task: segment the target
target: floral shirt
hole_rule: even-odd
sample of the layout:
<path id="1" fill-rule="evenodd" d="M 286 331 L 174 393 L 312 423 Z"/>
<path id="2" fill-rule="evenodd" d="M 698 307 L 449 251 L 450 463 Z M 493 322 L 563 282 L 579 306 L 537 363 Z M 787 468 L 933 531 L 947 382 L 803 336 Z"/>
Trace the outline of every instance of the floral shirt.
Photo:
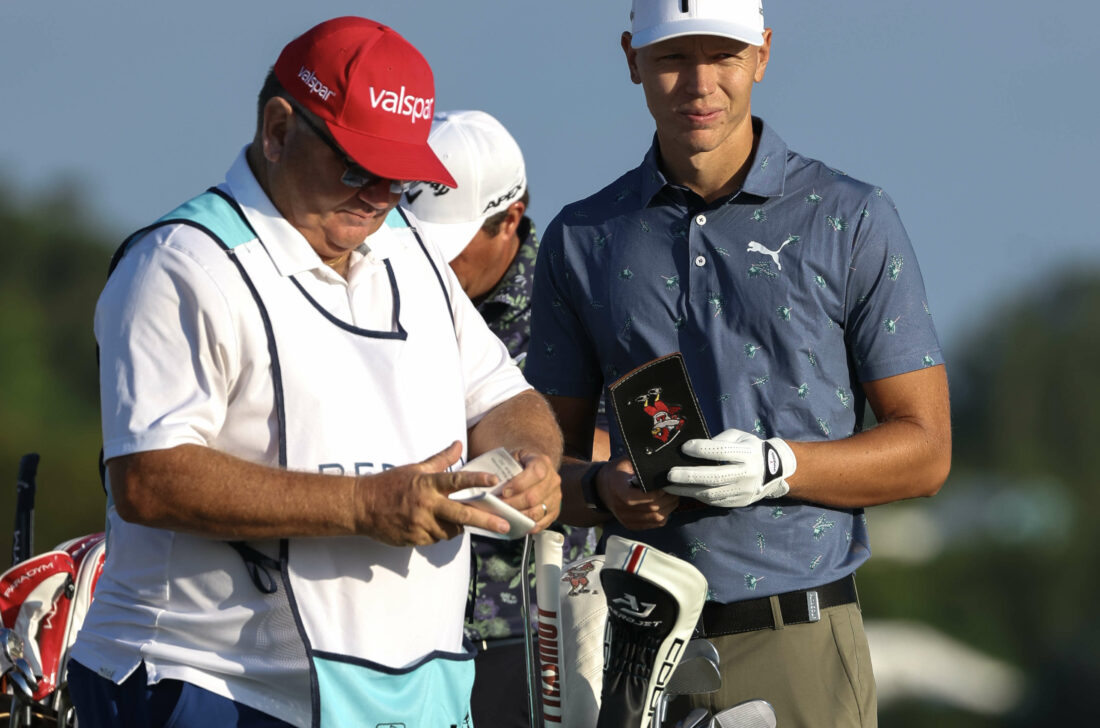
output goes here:
<path id="1" fill-rule="evenodd" d="M 522 242 L 511 265 L 494 288 L 477 303 L 477 308 L 490 329 L 503 341 L 521 369 L 525 361 L 530 334 L 531 296 L 534 276 L 533 271 L 539 245 L 533 221 L 524 217 L 517 231 Z"/>

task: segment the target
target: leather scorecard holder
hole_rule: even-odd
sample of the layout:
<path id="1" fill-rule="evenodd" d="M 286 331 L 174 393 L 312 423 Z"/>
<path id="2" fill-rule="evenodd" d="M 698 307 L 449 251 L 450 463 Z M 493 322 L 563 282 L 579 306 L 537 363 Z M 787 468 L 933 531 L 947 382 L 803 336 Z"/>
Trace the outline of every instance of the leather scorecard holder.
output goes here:
<path id="1" fill-rule="evenodd" d="M 679 448 L 689 439 L 710 437 L 687 373 L 682 354 L 676 352 L 648 362 L 627 373 L 610 385 L 609 390 L 612 408 L 635 472 L 638 485 L 646 492 L 668 486 L 667 473 L 673 466 L 713 464 L 708 461 L 685 456 Z"/>

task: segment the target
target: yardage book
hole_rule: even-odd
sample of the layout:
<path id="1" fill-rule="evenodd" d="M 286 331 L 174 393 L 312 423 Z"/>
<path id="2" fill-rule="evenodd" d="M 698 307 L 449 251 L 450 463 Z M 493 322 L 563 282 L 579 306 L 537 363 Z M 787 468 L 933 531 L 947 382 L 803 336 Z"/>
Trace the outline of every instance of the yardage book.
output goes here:
<path id="1" fill-rule="evenodd" d="M 504 502 L 499 497 L 505 482 L 522 472 L 522 467 L 505 448 L 496 448 L 470 460 L 461 470 L 465 471 L 484 472 L 496 475 L 500 481 L 495 487 L 472 487 L 453 492 L 448 496 L 452 499 L 491 512 L 504 518 L 508 521 L 511 528 L 508 534 L 501 534 L 470 526 L 465 527 L 473 534 L 496 539 L 515 539 L 523 536 L 535 526 L 534 521 Z"/>
<path id="2" fill-rule="evenodd" d="M 610 385 L 609 390 L 613 411 L 636 474 L 637 483 L 645 492 L 659 489 L 669 484 L 667 474 L 672 467 L 714 463 L 683 455 L 680 446 L 689 439 L 710 437 L 687 373 L 682 354 L 676 352 L 647 362 L 626 374 Z"/>

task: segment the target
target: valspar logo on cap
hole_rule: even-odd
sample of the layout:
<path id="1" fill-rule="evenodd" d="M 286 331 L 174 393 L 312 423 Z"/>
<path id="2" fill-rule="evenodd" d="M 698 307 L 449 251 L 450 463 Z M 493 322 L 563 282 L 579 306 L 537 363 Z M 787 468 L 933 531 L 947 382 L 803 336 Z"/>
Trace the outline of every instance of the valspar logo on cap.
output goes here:
<path id="1" fill-rule="evenodd" d="M 424 98 L 406 94 L 405 86 L 403 84 L 399 92 L 383 89 L 376 91 L 372 85 L 369 89 L 372 108 L 381 108 L 383 111 L 401 116 L 409 116 L 414 125 L 418 119 L 430 120 L 433 116 L 434 98 Z"/>
<path id="2" fill-rule="evenodd" d="M 298 78 L 304 82 L 309 88 L 311 93 L 316 93 L 324 100 L 328 100 L 335 92 L 317 78 L 313 71 L 302 66 L 298 73 Z"/>

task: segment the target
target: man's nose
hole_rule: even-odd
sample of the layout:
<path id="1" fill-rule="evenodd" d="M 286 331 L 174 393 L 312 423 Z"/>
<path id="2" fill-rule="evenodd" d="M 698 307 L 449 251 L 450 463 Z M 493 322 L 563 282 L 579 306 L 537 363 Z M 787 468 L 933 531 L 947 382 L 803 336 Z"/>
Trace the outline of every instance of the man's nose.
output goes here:
<path id="1" fill-rule="evenodd" d="M 686 90 L 697 96 L 707 96 L 715 90 L 717 72 L 711 63 L 699 62 L 689 66 L 684 73 L 683 83 Z"/>

